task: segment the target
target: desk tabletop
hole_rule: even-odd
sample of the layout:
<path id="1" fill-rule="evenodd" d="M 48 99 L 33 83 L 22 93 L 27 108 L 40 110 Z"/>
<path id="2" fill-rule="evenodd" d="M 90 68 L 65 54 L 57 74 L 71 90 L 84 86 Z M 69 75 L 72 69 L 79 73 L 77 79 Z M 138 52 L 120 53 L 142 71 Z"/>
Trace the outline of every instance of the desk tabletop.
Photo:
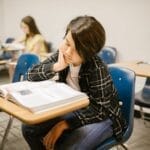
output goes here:
<path id="1" fill-rule="evenodd" d="M 128 68 L 134 71 L 137 76 L 146 77 L 150 77 L 150 64 L 148 63 L 143 62 L 139 61 L 130 61 L 126 62 L 122 62 L 114 64 L 116 65 Z"/>
<path id="2" fill-rule="evenodd" d="M 0 60 L 0 65 L 3 65 L 7 63 L 9 61 L 7 60 Z"/>
<path id="3" fill-rule="evenodd" d="M 74 101 L 66 104 L 59 107 L 54 107 L 44 112 L 37 113 L 33 113 L 26 109 L 5 99 L 0 97 L 0 109 L 16 118 L 28 124 L 35 124 L 40 123 L 53 118 L 60 116 L 73 111 L 87 106 L 89 104 L 89 100 L 87 99 L 79 99 L 78 101 Z"/>

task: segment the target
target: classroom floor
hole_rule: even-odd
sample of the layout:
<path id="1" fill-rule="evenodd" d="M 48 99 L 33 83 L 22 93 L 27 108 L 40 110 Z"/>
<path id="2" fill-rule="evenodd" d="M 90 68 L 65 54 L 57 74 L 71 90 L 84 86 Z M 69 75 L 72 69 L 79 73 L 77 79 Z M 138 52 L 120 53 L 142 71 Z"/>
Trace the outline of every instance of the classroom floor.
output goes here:
<path id="1" fill-rule="evenodd" d="M 126 143 L 129 149 L 130 150 L 149 150 L 150 148 L 150 126 L 149 128 L 145 127 L 143 123 L 140 119 L 136 118 L 134 118 L 134 127 L 133 132 L 131 136 L 131 137 L 127 143 Z M 5 145 L 4 150 L 29 150 L 29 148 L 27 144 L 24 140 L 21 133 L 21 123 L 19 120 L 15 119 L 14 119 L 12 128 L 11 129 L 9 134 Z M 0 143 L 2 138 L 2 137 L 8 121 L 9 117 L 6 113 L 2 112 L 0 112 Z M 9 83 L 8 73 L 0 71 L 0 84 L 7 83 Z M 114 150 L 115 148 L 111 149 Z"/>

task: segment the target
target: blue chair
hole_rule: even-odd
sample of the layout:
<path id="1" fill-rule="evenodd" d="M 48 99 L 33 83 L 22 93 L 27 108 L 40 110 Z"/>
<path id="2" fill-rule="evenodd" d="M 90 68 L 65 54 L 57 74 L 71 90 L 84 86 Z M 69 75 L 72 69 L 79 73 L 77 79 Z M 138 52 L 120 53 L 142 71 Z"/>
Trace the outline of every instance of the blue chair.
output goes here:
<path id="1" fill-rule="evenodd" d="M 3 52 L 0 56 L 0 60 L 7 60 L 12 58 L 12 52 L 7 51 L 3 51 Z M 15 39 L 12 37 L 10 37 L 6 39 L 5 42 L 6 43 L 12 43 Z"/>
<path id="2" fill-rule="evenodd" d="M 45 42 L 47 49 L 47 53 L 53 52 L 52 51 L 52 43 L 48 41 Z"/>
<path id="3" fill-rule="evenodd" d="M 107 46 L 103 48 L 97 55 L 102 59 L 104 63 L 109 64 L 115 63 L 116 62 L 117 52 L 116 48 L 108 46 Z"/>
<path id="4" fill-rule="evenodd" d="M 120 142 L 116 141 L 115 137 L 112 137 L 104 141 L 102 144 L 98 145 L 94 142 L 96 141 L 97 143 L 97 137 L 99 137 L 98 133 L 98 127 L 102 124 L 96 123 L 81 127 L 77 129 L 71 133 L 69 133 L 69 135 L 62 137 L 62 140 L 61 140 L 57 143 L 56 148 L 58 150 L 62 150 L 65 148 L 63 147 L 65 144 L 67 150 L 72 150 L 76 149 L 76 146 L 78 146 L 78 142 L 81 142 L 77 139 L 82 135 L 87 137 L 89 136 L 91 137 L 91 141 L 90 141 L 92 144 L 95 143 L 95 147 L 97 147 L 93 150 L 106 150 L 113 147 L 114 146 L 119 145 L 123 145 L 121 146 L 126 147 L 122 144 L 127 141 L 130 137 L 132 133 L 133 128 L 134 112 L 134 102 L 135 76 L 134 72 L 126 68 L 121 68 L 113 65 L 109 65 L 109 70 L 113 80 L 115 86 L 118 91 L 119 97 L 121 101 L 122 105 L 122 112 L 127 122 L 127 128 L 124 133 L 123 136 L 123 140 Z M 88 144 L 90 143 L 86 143 L 86 147 Z M 80 150 L 80 149 L 81 148 L 77 149 Z M 82 141 L 85 142 L 87 141 Z"/>
<path id="5" fill-rule="evenodd" d="M 29 68 L 30 68 L 34 65 L 39 63 L 40 61 L 38 56 L 34 54 L 22 54 L 19 58 L 17 62 L 17 63 L 14 74 L 12 82 L 18 82 L 22 80 L 26 80 L 26 74 Z"/>
<path id="6" fill-rule="evenodd" d="M 17 62 L 17 63 L 14 74 L 12 82 L 18 82 L 24 80 L 26 80 L 26 74 L 29 68 L 30 68 L 34 65 L 40 63 L 39 57 L 37 55 L 33 54 L 22 54 L 19 58 Z M 9 131 L 13 121 L 13 116 L 10 116 L 10 118 L 7 125 L 3 138 L 1 143 L 0 148 L 2 150 L 6 141 Z"/>
<path id="7" fill-rule="evenodd" d="M 8 37 L 5 41 L 5 43 L 11 43 L 16 39 L 12 37 Z"/>
<path id="8" fill-rule="evenodd" d="M 113 147 L 114 146 L 121 145 L 124 149 L 128 149 L 127 148 L 124 144 L 130 137 L 132 133 L 133 129 L 134 115 L 134 104 L 135 86 L 135 76 L 134 72 L 126 68 L 117 67 L 117 66 L 110 65 L 109 68 L 109 70 L 116 88 L 118 92 L 120 99 L 122 102 L 122 112 L 127 122 L 127 128 L 124 133 L 123 136 L 123 138 L 121 142 L 115 141 L 117 140 L 113 137 L 110 138 L 105 141 L 100 145 L 98 146 L 96 150 L 106 150 Z"/>
<path id="9" fill-rule="evenodd" d="M 140 111 L 141 117 L 144 122 L 144 125 L 146 125 L 147 121 L 150 121 L 150 115 L 148 112 L 147 115 L 144 113 L 143 108 L 145 108 L 150 109 L 150 77 L 147 77 L 145 84 L 142 90 L 135 94 L 135 105 L 139 106 L 140 107 Z"/>

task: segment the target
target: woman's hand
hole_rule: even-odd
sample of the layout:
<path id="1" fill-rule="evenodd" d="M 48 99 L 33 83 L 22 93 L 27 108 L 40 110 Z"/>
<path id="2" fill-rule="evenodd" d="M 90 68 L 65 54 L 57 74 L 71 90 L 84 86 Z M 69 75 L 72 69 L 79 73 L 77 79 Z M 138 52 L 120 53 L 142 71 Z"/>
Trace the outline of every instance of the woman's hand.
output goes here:
<path id="1" fill-rule="evenodd" d="M 46 150 L 53 150 L 54 148 L 54 146 L 56 142 L 63 132 L 65 130 L 69 128 L 69 127 L 66 121 L 61 121 L 55 125 L 47 134 L 44 138 L 43 140 L 43 144 L 45 145 Z"/>
<path id="2" fill-rule="evenodd" d="M 59 50 L 59 53 L 58 60 L 54 65 L 53 69 L 55 72 L 60 71 L 64 69 L 69 65 L 65 60 L 64 54 L 63 54 L 61 50 Z"/>

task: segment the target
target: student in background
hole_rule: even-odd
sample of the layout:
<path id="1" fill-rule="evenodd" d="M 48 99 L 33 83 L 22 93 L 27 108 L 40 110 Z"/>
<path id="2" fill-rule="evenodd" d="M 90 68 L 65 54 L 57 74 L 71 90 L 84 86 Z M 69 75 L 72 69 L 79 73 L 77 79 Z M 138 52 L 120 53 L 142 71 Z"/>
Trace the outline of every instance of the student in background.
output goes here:
<path id="1" fill-rule="evenodd" d="M 29 16 L 24 17 L 21 21 L 20 26 L 23 32 L 24 32 L 24 36 L 20 39 L 15 42 L 23 43 L 23 44 L 25 47 L 25 52 L 36 53 L 34 54 L 40 55 L 40 53 L 46 53 L 47 51 L 47 47 L 46 42 L 44 38 L 41 34 L 39 30 L 33 17 Z"/>
<path id="2" fill-rule="evenodd" d="M 14 41 L 14 43 L 21 43 L 23 44 L 25 48 L 21 51 L 21 55 L 23 53 L 32 53 L 38 55 L 41 59 L 41 55 L 47 53 L 48 48 L 46 42 L 44 38 L 41 34 L 39 30 L 33 17 L 29 16 L 25 16 L 21 21 L 20 26 L 24 34 L 24 36 L 19 39 Z M 8 64 L 9 68 L 9 71 L 10 81 L 12 81 L 12 76 L 13 78 L 14 71 L 16 64 L 17 63 L 13 61 L 16 61 L 19 56 L 18 52 L 15 56 L 14 54 L 14 58 L 12 58 L 13 62 L 11 62 Z"/>
<path id="3" fill-rule="evenodd" d="M 91 150 L 93 149 L 102 142 L 113 135 L 115 135 L 117 140 L 121 140 L 124 128 L 125 128 L 125 121 L 121 113 L 117 92 L 114 86 L 113 82 L 109 73 L 107 67 L 103 62 L 96 54 L 101 50 L 105 43 L 105 31 L 103 27 L 94 17 L 90 16 L 79 16 L 71 21 L 67 27 L 65 36 L 62 42 L 59 47 L 59 51 L 40 64 L 33 67 L 28 73 L 28 80 L 33 81 L 39 81 L 49 79 L 53 77 L 57 72 L 59 77 L 58 82 L 64 82 L 69 85 L 73 88 L 80 91 L 84 92 L 88 95 L 90 102 L 89 106 L 86 107 L 67 114 L 47 121 L 36 125 L 29 125 L 23 124 L 22 127 L 23 136 L 29 145 L 32 150 L 44 150 L 57 149 L 60 143 L 62 143 L 61 148 L 64 150 L 68 149 L 69 150 L 79 149 L 86 150 Z M 76 141 L 69 141 L 72 142 L 69 146 L 63 143 L 66 136 L 76 129 L 80 127 L 94 124 L 97 123 L 94 129 L 92 126 L 87 129 L 88 132 L 84 133 L 84 127 L 82 132 L 78 133 Z M 86 138 L 86 145 L 85 142 L 85 136 Z"/>

